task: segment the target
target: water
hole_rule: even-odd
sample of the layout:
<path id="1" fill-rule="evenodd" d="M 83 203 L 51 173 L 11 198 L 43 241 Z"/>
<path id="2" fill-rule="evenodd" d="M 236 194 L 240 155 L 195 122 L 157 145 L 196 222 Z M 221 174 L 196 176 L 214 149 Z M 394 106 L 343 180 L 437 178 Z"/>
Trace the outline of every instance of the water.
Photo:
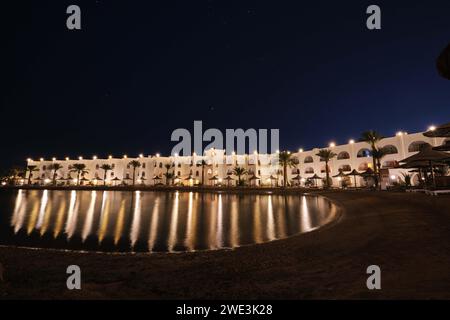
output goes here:
<path id="1" fill-rule="evenodd" d="M 239 195 L 214 193 L 89 191 L 16 190 L 0 192 L 0 244 L 45 248 L 51 248 L 113 252 L 179 252 L 231 248 L 285 238 L 292 235 L 313 230 L 331 221 L 335 216 L 337 209 L 333 204 L 324 198 L 315 196 L 273 195 Z"/>

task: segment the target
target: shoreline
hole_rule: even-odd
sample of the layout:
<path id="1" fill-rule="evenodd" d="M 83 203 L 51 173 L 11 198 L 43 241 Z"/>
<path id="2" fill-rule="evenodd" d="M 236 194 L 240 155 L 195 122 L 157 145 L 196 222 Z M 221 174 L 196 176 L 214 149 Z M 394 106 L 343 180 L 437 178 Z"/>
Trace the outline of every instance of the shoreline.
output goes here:
<path id="1" fill-rule="evenodd" d="M 180 192 L 219 193 L 242 194 L 294 194 L 304 194 L 321 192 L 325 189 L 314 188 L 294 187 L 289 187 L 285 188 L 281 187 L 221 187 L 205 186 L 201 187 L 193 186 L 137 186 L 115 187 L 105 186 L 73 186 L 69 187 L 53 186 L 28 186 L 4 186 L 0 188 L 0 190 L 45 190 L 68 191 L 117 191 L 132 192 L 136 191 L 147 192 Z M 349 189 L 345 190 L 339 189 L 330 189 L 327 191 L 343 192 L 360 191 L 364 189 Z"/>
<path id="2" fill-rule="evenodd" d="M 0 284 L 0 299 L 450 299 L 450 211 L 450 196 L 432 197 L 420 194 L 385 192 L 338 192 L 328 191 L 317 193 L 328 198 L 345 211 L 336 221 L 314 231 L 267 243 L 240 247 L 230 250 L 203 251 L 175 254 L 157 254 L 145 255 L 135 254 L 109 255 L 93 253 L 83 254 L 0 247 L 0 261 L 5 268 L 5 282 Z M 66 279 L 65 268 L 72 264 L 80 265 L 83 276 L 81 291 L 69 291 L 64 286 Z M 368 290 L 366 286 L 366 267 L 374 264 L 379 265 L 382 271 L 382 290 Z"/>

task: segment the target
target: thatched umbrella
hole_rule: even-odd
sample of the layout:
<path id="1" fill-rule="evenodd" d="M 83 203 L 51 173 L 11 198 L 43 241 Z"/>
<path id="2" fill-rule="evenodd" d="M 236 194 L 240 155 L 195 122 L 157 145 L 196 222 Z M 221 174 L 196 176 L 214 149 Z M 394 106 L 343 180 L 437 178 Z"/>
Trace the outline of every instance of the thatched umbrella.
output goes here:
<path id="1" fill-rule="evenodd" d="M 346 177 L 346 173 L 345 175 L 341 169 L 339 172 L 339 173 L 331 177 L 335 178 L 339 178 L 341 179 L 345 177 Z M 342 184 L 341 182 L 341 186 L 342 188 Z"/>
<path id="2" fill-rule="evenodd" d="M 273 187 L 273 183 L 272 183 L 275 179 L 277 182 L 278 178 L 273 176 L 274 175 L 270 175 L 269 179 L 271 180 L 271 187 Z"/>
<path id="3" fill-rule="evenodd" d="M 236 180 L 231 177 L 232 176 L 226 175 L 228 176 L 224 179 L 227 180 L 227 186 L 229 187 L 230 186 L 230 182 L 234 180 Z"/>
<path id="4" fill-rule="evenodd" d="M 434 163 L 441 162 L 450 159 L 450 154 L 445 152 L 434 150 L 429 146 L 425 146 L 416 154 L 400 161 L 401 163 L 405 163 L 406 165 L 410 165 L 415 163 L 425 161 L 423 162 L 428 162 L 428 166 L 429 166 L 431 171 L 432 177 L 433 186 L 435 186 L 435 179 L 433 167 L 434 167 Z"/>
<path id="5" fill-rule="evenodd" d="M 298 175 L 291 179 L 294 180 L 298 181 L 299 186 L 300 184 L 300 180 L 301 182 L 302 178 L 300 175 L 299 173 Z"/>
<path id="6" fill-rule="evenodd" d="M 445 78 L 449 80 L 450 80 L 450 43 L 441 53 L 437 59 L 436 64 L 436 66 L 440 75 Z"/>
<path id="7" fill-rule="evenodd" d="M 154 185 L 156 185 L 156 181 L 159 180 L 163 179 L 162 178 L 156 175 L 153 177 L 154 183 Z"/>
<path id="8" fill-rule="evenodd" d="M 212 181 L 213 185 L 215 185 L 215 184 L 218 179 L 218 177 L 216 176 L 214 176 L 208 179 L 211 181 Z"/>
<path id="9" fill-rule="evenodd" d="M 433 150 L 444 151 L 450 151 L 450 140 L 444 142 L 446 143 L 440 146 L 434 147 L 433 146 Z"/>
<path id="10" fill-rule="evenodd" d="M 356 176 L 360 176 L 361 174 L 357 171 L 354 169 L 349 173 L 345 175 L 348 176 L 353 176 L 354 180 L 354 185 L 355 189 L 357 187 L 356 182 Z"/>
<path id="11" fill-rule="evenodd" d="M 375 176 L 375 173 L 373 169 L 371 168 L 367 168 L 367 169 L 359 175 L 364 176 Z"/>
<path id="12" fill-rule="evenodd" d="M 318 180 L 322 180 L 323 179 L 316 174 L 313 175 L 313 176 L 308 179 Z M 317 187 L 317 183 L 316 181 L 314 182 L 316 187 Z"/>
<path id="13" fill-rule="evenodd" d="M 112 179 L 112 181 L 114 184 L 118 182 L 119 181 L 121 180 L 117 177 L 114 177 L 116 178 Z"/>
<path id="14" fill-rule="evenodd" d="M 437 127 L 432 130 L 426 131 L 428 132 L 423 133 L 424 136 L 429 137 L 450 137 L 450 123 L 446 123 Z"/>
<path id="15" fill-rule="evenodd" d="M 147 179 L 143 176 L 142 176 L 137 180 L 141 180 L 141 183 L 144 184 L 144 183 Z"/>
<path id="16" fill-rule="evenodd" d="M 256 180 L 260 180 L 260 177 L 258 177 L 254 174 L 248 179 L 251 181 L 255 181 L 255 185 L 256 184 Z"/>

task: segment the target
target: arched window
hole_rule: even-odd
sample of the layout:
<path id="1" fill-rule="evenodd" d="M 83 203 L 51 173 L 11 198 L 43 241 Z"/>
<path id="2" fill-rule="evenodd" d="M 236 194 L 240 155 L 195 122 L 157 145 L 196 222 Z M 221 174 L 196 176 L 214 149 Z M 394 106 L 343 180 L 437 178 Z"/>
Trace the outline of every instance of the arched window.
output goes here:
<path id="1" fill-rule="evenodd" d="M 357 156 L 358 158 L 367 157 L 371 157 L 371 152 L 370 150 L 366 148 L 363 148 L 358 151 Z"/>
<path id="2" fill-rule="evenodd" d="M 305 174 L 313 174 L 314 173 L 314 169 L 311 167 L 307 167 L 305 170 Z"/>
<path id="3" fill-rule="evenodd" d="M 417 152 L 421 150 L 423 150 L 421 149 L 427 146 L 430 146 L 430 144 L 423 141 L 413 141 L 408 147 L 408 152 Z"/>
<path id="4" fill-rule="evenodd" d="M 398 154 L 398 148 L 393 145 L 387 145 L 383 147 L 382 146 L 382 150 L 387 154 Z"/>
<path id="5" fill-rule="evenodd" d="M 350 157 L 349 153 L 345 151 L 343 151 L 339 153 L 337 157 L 338 160 L 347 159 L 351 158 Z"/>
<path id="6" fill-rule="evenodd" d="M 326 171 L 326 166 L 325 165 L 321 167 L 321 173 L 325 173 Z M 329 165 L 327 168 L 328 169 L 328 173 L 331 173 L 331 169 Z"/>
<path id="7" fill-rule="evenodd" d="M 341 165 L 339 168 L 339 171 L 346 172 L 350 172 L 352 170 L 350 165 L 346 164 L 345 165 Z"/>
<path id="8" fill-rule="evenodd" d="M 307 156 L 306 158 L 305 156 L 304 163 L 313 163 L 313 158 L 311 156 Z"/>
<path id="9" fill-rule="evenodd" d="M 361 163 L 358 167 L 358 171 L 366 171 L 368 168 L 368 163 L 365 162 Z"/>

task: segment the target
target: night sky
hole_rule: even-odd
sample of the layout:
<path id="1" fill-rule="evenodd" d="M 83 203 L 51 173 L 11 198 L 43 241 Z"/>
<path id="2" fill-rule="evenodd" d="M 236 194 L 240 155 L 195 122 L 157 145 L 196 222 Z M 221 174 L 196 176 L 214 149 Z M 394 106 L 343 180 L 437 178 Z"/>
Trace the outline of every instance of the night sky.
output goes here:
<path id="1" fill-rule="evenodd" d="M 5 39 L 2 48 L 4 54 L 2 73 L 6 81 L 1 91 L 1 147 L 0 168 L 23 163 L 26 158 L 107 155 L 168 154 L 174 144 L 169 137 L 176 127 L 192 130 L 193 120 L 203 120 L 205 128 L 280 128 L 280 147 L 293 150 L 324 146 L 330 142 L 345 143 L 351 138 L 358 138 L 362 131 L 373 129 L 390 136 L 400 129 L 410 132 L 422 131 L 429 125 L 450 122 L 450 81 L 439 77 L 435 67 L 436 57 L 450 41 L 450 1 L 241 1 L 75 1 L 22 1 L 10 8 L 2 4 Z M 382 8 L 382 30 L 371 31 L 366 28 L 366 6 L 376 3 Z M 66 27 L 66 7 L 71 4 L 80 5 L 82 12 L 82 31 L 69 31 Z"/>

